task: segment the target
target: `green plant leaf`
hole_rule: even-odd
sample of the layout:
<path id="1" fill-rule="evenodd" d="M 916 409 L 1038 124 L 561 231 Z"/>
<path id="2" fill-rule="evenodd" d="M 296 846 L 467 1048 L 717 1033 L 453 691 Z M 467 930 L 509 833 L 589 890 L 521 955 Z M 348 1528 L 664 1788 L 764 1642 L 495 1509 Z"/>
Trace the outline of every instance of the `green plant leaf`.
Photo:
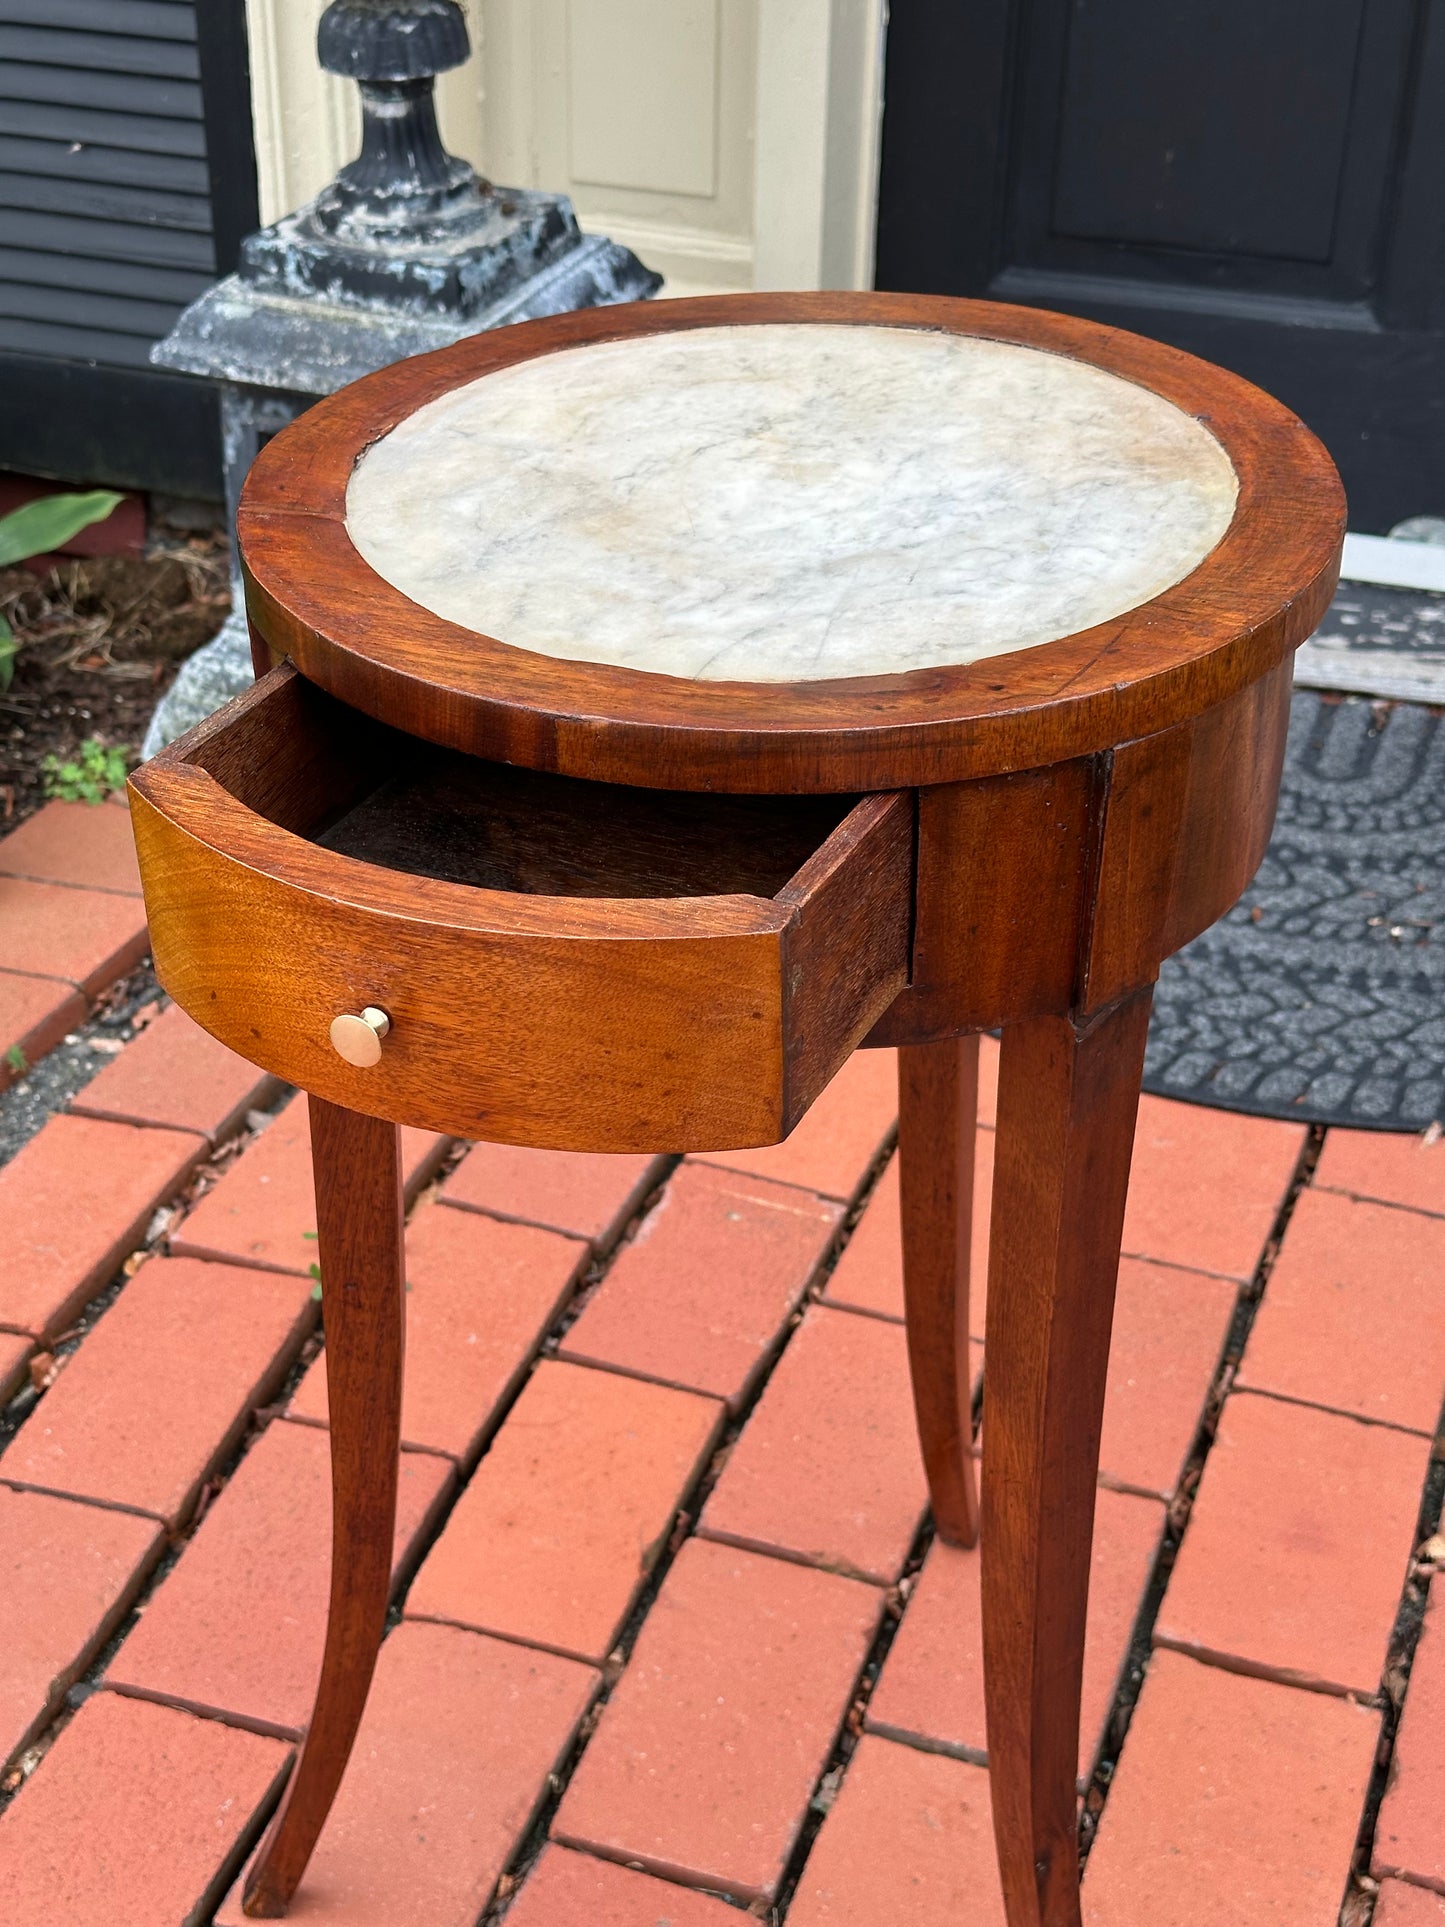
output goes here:
<path id="1" fill-rule="evenodd" d="M 84 528 L 108 517 L 123 498 L 119 493 L 107 489 L 82 493 L 47 496 L 26 504 L 0 518 L 0 568 L 61 547 Z"/>
<path id="2" fill-rule="evenodd" d="M 99 804 L 112 792 L 124 786 L 127 774 L 127 759 L 124 751 L 116 746 L 106 746 L 92 736 L 81 744 L 74 759 L 63 762 L 54 754 L 47 755 L 43 763 L 45 795 L 50 798 Z"/>
<path id="3" fill-rule="evenodd" d="M 24 1074 L 29 1067 L 23 1050 L 18 1043 L 8 1047 L 4 1053 L 4 1061 L 9 1070 L 17 1076 Z"/>
<path id="4" fill-rule="evenodd" d="M 19 644 L 9 623 L 4 616 L 0 614 L 0 691 L 8 690 L 13 680 L 16 658 L 18 654 Z"/>

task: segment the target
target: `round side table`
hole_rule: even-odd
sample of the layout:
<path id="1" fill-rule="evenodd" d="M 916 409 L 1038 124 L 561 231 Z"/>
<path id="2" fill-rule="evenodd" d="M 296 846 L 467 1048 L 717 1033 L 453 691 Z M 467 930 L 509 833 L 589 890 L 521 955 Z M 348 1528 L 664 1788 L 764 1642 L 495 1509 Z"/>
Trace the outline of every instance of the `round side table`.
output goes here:
<path id="1" fill-rule="evenodd" d="M 1339 479 L 1314 437 L 1270 397 L 1188 355 L 1082 321 L 1006 306 L 884 295 L 747 296 L 596 310 L 484 335 L 370 376 L 305 414 L 259 456 L 238 524 L 260 681 L 133 777 L 131 799 L 157 967 L 166 988 L 210 1033 L 311 1095 L 334 1483 L 333 1593 L 320 1685 L 299 1763 L 246 1886 L 249 1915 L 283 1915 L 330 1807 L 361 1715 L 385 1618 L 396 1489 L 404 1309 L 398 1124 L 505 1142 L 609 1151 L 733 1149 L 783 1138 L 856 1045 L 898 1045 L 906 1323 L 920 1435 L 938 1531 L 964 1545 L 979 1533 L 968 1382 L 968 1225 L 979 1031 L 1003 1032 L 986 1335 L 988 1436 L 981 1509 L 987 1720 L 998 1853 L 1010 1927 L 1078 1927 L 1077 1720 L 1098 1446 L 1112 1307 L 1151 991 L 1161 960 L 1229 908 L 1263 856 L 1276 803 L 1295 647 L 1316 627 L 1333 589 L 1344 520 Z"/>

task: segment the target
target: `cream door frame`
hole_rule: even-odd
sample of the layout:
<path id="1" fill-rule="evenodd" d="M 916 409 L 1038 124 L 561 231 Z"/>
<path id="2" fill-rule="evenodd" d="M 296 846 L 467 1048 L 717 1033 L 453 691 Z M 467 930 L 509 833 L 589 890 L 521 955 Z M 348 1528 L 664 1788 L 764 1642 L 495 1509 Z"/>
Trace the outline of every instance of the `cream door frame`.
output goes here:
<path id="1" fill-rule="evenodd" d="M 471 61 L 438 82 L 439 112 L 446 143 L 500 181 L 571 193 L 584 225 L 627 243 L 667 276 L 669 294 L 748 288 L 867 287 L 872 279 L 887 0 L 465 0 L 475 50 Z M 326 0 L 247 0 L 255 134 L 263 220 L 269 221 L 308 198 L 356 151 L 355 89 L 315 65 L 315 27 Z"/>

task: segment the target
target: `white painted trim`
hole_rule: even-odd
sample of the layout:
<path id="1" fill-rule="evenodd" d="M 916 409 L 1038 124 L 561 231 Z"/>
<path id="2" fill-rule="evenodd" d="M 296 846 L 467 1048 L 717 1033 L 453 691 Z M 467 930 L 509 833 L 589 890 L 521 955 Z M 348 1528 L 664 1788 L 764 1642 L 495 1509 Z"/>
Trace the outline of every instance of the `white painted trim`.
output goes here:
<path id="1" fill-rule="evenodd" d="M 881 126 L 886 0 L 759 0 L 756 96 L 753 287 L 760 289 L 866 288 L 872 284 Z"/>
<path id="2" fill-rule="evenodd" d="M 1445 547 L 1402 539 L 1349 533 L 1345 536 L 1341 576 L 1348 581 L 1429 592 L 1445 592 Z"/>
<path id="3" fill-rule="evenodd" d="M 755 90 L 754 288 L 766 290 L 819 287 L 822 279 L 832 14 L 831 0 L 759 0 Z"/>
<path id="4" fill-rule="evenodd" d="M 864 290 L 873 286 L 883 107 L 884 62 L 887 28 L 887 0 L 834 0 L 834 28 L 831 50 L 821 287 Z"/>

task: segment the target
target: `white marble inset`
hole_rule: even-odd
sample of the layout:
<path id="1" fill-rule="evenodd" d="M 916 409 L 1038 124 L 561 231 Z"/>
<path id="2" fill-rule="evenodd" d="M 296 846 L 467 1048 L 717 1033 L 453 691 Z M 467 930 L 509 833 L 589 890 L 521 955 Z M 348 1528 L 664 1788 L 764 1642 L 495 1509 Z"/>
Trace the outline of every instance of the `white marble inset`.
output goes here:
<path id="1" fill-rule="evenodd" d="M 528 361 L 464 386 L 422 408 L 362 456 L 348 490 L 348 527 L 356 548 L 382 576 L 413 601 L 465 627 L 550 656 L 708 679 L 799 681 L 896 672 L 978 660 L 1068 635 L 1136 607 L 1188 574 L 1217 543 L 1231 520 L 1238 487 L 1231 462 L 1206 428 L 1153 392 L 1086 364 L 1017 345 L 915 330 L 805 324 L 726 327 L 596 344 Z"/>

